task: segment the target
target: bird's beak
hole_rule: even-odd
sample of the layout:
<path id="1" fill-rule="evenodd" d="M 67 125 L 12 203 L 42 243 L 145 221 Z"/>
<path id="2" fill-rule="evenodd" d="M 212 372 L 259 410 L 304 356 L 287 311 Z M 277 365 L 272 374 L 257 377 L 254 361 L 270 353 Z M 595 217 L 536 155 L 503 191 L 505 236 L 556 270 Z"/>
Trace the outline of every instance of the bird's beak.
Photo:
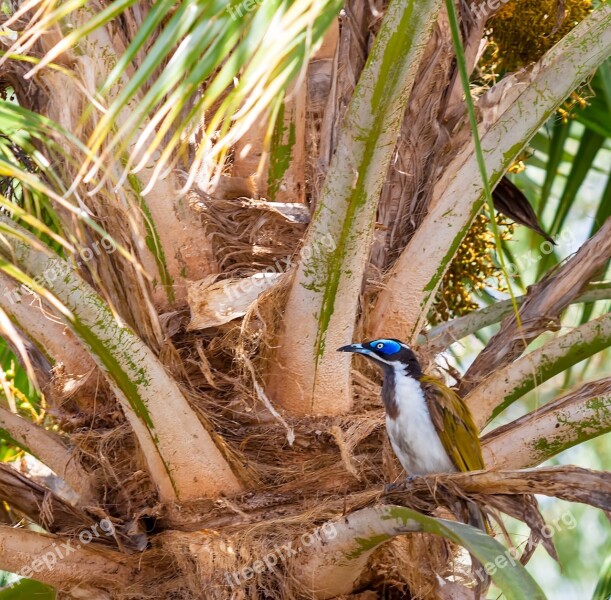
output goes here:
<path id="1" fill-rule="evenodd" d="M 337 351 L 342 352 L 347 352 L 365 354 L 369 353 L 368 349 L 364 348 L 362 344 L 351 344 L 338 348 Z"/>

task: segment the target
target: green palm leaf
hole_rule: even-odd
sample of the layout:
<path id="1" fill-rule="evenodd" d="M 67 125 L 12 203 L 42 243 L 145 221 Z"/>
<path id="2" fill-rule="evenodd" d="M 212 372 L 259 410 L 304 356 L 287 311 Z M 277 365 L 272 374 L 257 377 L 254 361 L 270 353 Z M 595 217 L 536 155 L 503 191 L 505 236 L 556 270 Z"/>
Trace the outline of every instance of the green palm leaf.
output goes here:
<path id="1" fill-rule="evenodd" d="M 190 164 L 192 180 L 204 161 L 214 161 L 222 165 L 227 150 L 255 121 L 269 114 L 270 108 L 283 94 L 291 80 L 304 66 L 343 4 L 340 0 L 269 0 L 247 9 L 240 2 L 189 0 L 176 7 L 174 3 L 162 1 L 154 4 L 123 56 L 117 56 L 115 65 L 100 90 L 100 101 L 110 103 L 90 137 L 87 145 L 93 153 L 100 153 L 104 161 L 111 157 L 124 164 L 124 179 L 132 167 L 139 172 L 156 154 L 156 165 L 152 175 L 153 182 L 176 162 L 179 150 L 192 135 L 200 131 L 204 116 L 206 121 L 203 140 Z M 130 8 L 134 0 L 117 0 L 77 27 L 57 44 L 29 73 L 28 78 L 43 69 L 69 48 L 85 42 L 88 36 Z M 65 20 L 82 21 L 80 12 L 83 0 L 75 0 L 64 4 L 56 4 L 26 30 L 9 51 L 12 55 L 30 47 L 43 32 Z M 89 159 L 80 166 L 79 179 L 89 181 L 101 168 Z M 146 52 L 146 58 L 138 65 L 137 58 L 155 33 L 156 41 Z M 120 127 L 116 126 L 119 117 L 125 111 L 129 114 Z M 205 82 L 205 93 L 200 95 Z"/>
<path id="2" fill-rule="evenodd" d="M 23 579 L 10 587 L 0 590 L 0 600 L 55 600 L 56 596 L 55 590 L 51 587 L 35 580 L 27 579 Z"/>
<path id="3" fill-rule="evenodd" d="M 611 597 L 611 557 L 607 557 L 602 567 L 600 577 L 592 597 L 592 600 L 609 600 Z"/>
<path id="4" fill-rule="evenodd" d="M 377 508 L 363 510 L 374 512 L 379 521 L 370 518 L 362 525 L 363 535 L 359 536 L 358 528 L 360 523 L 352 526 L 356 534 L 354 541 L 356 547 L 346 556 L 347 560 L 359 558 L 364 553 L 370 553 L 387 540 L 410 531 L 420 531 L 440 536 L 462 546 L 481 564 L 480 571 L 483 579 L 485 568 L 495 584 L 502 592 L 507 600 L 545 600 L 545 595 L 539 586 L 518 560 L 506 548 L 493 538 L 474 527 L 465 524 L 424 515 L 414 510 L 402 506 L 391 505 Z"/>

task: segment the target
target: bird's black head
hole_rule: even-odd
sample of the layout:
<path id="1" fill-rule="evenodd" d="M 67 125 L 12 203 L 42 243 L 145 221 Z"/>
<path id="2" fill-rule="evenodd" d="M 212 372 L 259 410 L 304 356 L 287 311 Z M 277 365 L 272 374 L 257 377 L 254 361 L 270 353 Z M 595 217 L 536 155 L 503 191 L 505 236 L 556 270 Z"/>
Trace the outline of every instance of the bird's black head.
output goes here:
<path id="1" fill-rule="evenodd" d="M 337 351 L 346 352 L 350 352 L 360 354 L 370 359 L 380 366 L 384 371 L 393 370 L 397 367 L 403 366 L 407 374 L 412 377 L 420 378 L 423 374 L 417 358 L 414 352 L 404 343 L 396 339 L 391 339 L 384 338 L 358 344 L 353 344 L 341 347 Z"/>

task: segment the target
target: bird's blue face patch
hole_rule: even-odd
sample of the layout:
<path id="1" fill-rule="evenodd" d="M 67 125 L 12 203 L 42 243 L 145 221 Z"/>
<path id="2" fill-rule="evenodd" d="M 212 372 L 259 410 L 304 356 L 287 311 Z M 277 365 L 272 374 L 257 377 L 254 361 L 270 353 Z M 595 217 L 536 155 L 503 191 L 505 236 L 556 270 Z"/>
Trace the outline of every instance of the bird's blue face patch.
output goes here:
<path id="1" fill-rule="evenodd" d="M 370 349 L 376 352 L 386 355 L 391 355 L 397 353 L 401 350 L 401 345 L 397 342 L 393 340 L 385 339 L 380 339 L 369 342 L 367 345 Z"/>

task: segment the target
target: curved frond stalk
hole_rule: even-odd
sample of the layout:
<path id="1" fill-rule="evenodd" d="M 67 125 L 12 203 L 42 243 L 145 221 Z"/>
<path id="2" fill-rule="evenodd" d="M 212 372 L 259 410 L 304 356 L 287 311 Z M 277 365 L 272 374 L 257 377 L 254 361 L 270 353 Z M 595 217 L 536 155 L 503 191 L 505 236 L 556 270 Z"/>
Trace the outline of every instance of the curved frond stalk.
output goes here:
<path id="1" fill-rule="evenodd" d="M 465 401 L 471 410 L 478 427 L 482 427 L 516 400 L 548 379 L 611 345 L 611 312 L 576 328 L 564 335 L 555 338 L 502 369 L 495 370 L 465 397 Z"/>
<path id="2" fill-rule="evenodd" d="M 72 488 L 79 495 L 80 505 L 93 499 L 92 481 L 90 476 L 74 458 L 72 451 L 62 442 L 59 436 L 11 412 L 0 405 L 0 437 L 7 439 L 6 434 L 8 434 L 10 441 L 35 457 L 50 468 Z"/>
<path id="3" fill-rule="evenodd" d="M 390 273 L 386 287 L 381 291 L 370 320 L 373 336 L 388 336 L 414 340 L 422 327 L 443 276 L 471 223 L 483 205 L 484 193 L 472 140 L 446 168 L 446 174 L 435 187 L 429 212 Z M 546 121 L 561 103 L 611 53 L 611 7 L 603 5 L 577 26 L 527 73 L 520 75 L 520 79 L 506 95 L 511 97 L 511 101 L 503 99 L 487 110 L 484 120 L 491 119 L 492 123 L 480 136 L 491 185 L 495 184 L 529 140 Z M 494 98 L 498 91 L 493 88 L 480 102 Z"/>
<path id="4" fill-rule="evenodd" d="M 93 597 L 102 599 L 108 596 L 101 596 L 97 590 L 114 590 L 125 587 L 132 579 L 132 570 L 126 562 L 125 555 L 107 550 L 95 549 L 91 546 L 77 544 L 69 539 L 45 535 L 29 530 L 0 525 L 0 536 L 2 540 L 0 547 L 0 569 L 29 577 L 33 577 L 42 582 L 65 591 L 73 590 L 80 595 L 90 593 Z M 33 571 L 32 567 L 35 558 L 37 571 Z"/>
<path id="5" fill-rule="evenodd" d="M 95 518 L 83 508 L 71 504 L 64 496 L 73 497 L 74 493 L 62 486 L 57 486 L 59 477 L 44 477 L 44 483 L 35 481 L 33 477 L 27 476 L 6 463 L 0 463 L 0 498 L 8 503 L 11 508 L 17 511 L 50 533 L 70 532 L 70 534 L 90 528 L 95 522 Z M 121 534 L 125 542 L 131 544 L 131 540 Z"/>
<path id="6" fill-rule="evenodd" d="M 427 355 L 435 355 L 445 350 L 453 343 L 488 326 L 499 322 L 513 312 L 513 304 L 512 300 L 505 300 L 472 312 L 466 315 L 441 324 L 433 328 L 418 338 L 419 345 L 425 346 Z M 591 283 L 583 293 L 570 301 L 571 304 L 580 303 L 590 303 L 598 301 L 611 299 L 611 281 Z M 522 305 L 526 299 L 526 295 L 515 298 L 518 306 Z"/>
<path id="7" fill-rule="evenodd" d="M 525 301 L 519 311 L 519 322 L 514 314 L 510 314 L 503 322 L 499 331 L 489 342 L 464 375 L 460 388 L 463 395 L 485 376 L 509 363 L 522 353 L 528 344 L 545 331 L 554 327 L 560 314 L 581 292 L 592 278 L 600 272 L 611 257 L 611 216 L 595 235 L 584 243 L 577 253 L 547 277 L 529 288 Z"/>
<path id="8" fill-rule="evenodd" d="M 198 280 L 218 270 L 209 241 L 205 236 L 199 219 L 178 192 L 180 185 L 174 172 L 152 183 L 151 178 L 158 156 L 151 158 L 138 175 L 125 175 L 125 181 L 117 182 L 110 177 L 118 172 L 135 143 L 134 134 L 141 133 L 150 124 L 146 118 L 137 130 L 130 129 L 125 139 L 132 142 L 115 160 L 111 156 L 106 156 L 100 181 L 92 181 L 91 203 L 97 203 L 96 191 L 116 186 L 114 192 L 122 196 L 126 210 L 125 216 L 131 225 L 132 236 L 137 242 L 139 257 L 152 282 L 154 299 L 161 308 L 186 299 L 186 279 Z M 97 85 L 102 85 L 120 59 L 121 44 L 117 43 L 117 36 L 110 33 L 108 25 L 99 24 L 93 30 L 89 10 L 80 9 L 71 16 L 84 27 L 79 42 L 79 56 L 75 59 L 82 74 L 89 98 L 95 95 Z M 86 105 L 78 80 L 62 78 L 43 69 L 38 75 L 54 93 L 65 94 L 67 89 L 71 96 L 82 98 L 82 104 Z M 137 87 L 121 111 L 114 115 L 113 127 L 122 128 L 142 101 L 142 94 Z M 93 161 L 96 170 L 100 169 L 101 161 L 90 148 L 83 155 L 80 167 Z M 124 91 L 130 80 L 124 72 L 115 84 L 111 98 Z M 63 106 L 52 104 L 48 116 L 60 122 L 65 119 Z M 147 198 L 142 197 L 142 189 L 149 187 Z M 76 176 L 71 188 L 75 190 L 79 180 Z M 80 112 L 76 109 L 68 112 L 72 117 Z M 71 176 L 77 175 L 78 168 L 72 170 Z M 127 210 L 128 205 L 137 210 Z M 175 244 L 178 238 L 182 244 Z"/>
<path id="9" fill-rule="evenodd" d="M 79 388 L 79 397 L 83 395 L 94 397 L 97 384 L 94 377 L 89 377 L 97 368 L 96 364 L 81 343 L 67 326 L 58 319 L 52 316 L 50 308 L 5 273 L 0 270 L 0 309 L 4 310 L 16 326 L 38 349 L 49 361 L 51 365 L 58 363 L 63 363 L 65 373 L 80 381 Z M 47 378 L 51 375 L 45 372 Z"/>
<path id="10" fill-rule="evenodd" d="M 102 298 L 74 272 L 69 264 L 58 258 L 51 257 L 27 244 L 34 239 L 24 231 L 24 241 L 6 237 L 5 241 L 10 247 L 0 247 L 5 259 L 5 268 L 12 276 L 25 278 L 25 282 L 36 292 L 51 300 L 65 321 L 88 349 L 118 398 L 140 444 L 149 467 L 150 474 L 164 500 L 189 499 L 239 491 L 240 485 L 227 463 L 177 385 L 151 350 L 125 325 L 118 321 Z M 11 223 L 8 218 L 0 216 L 0 222 Z M 12 260 L 17 268 L 10 266 Z"/>
<path id="11" fill-rule="evenodd" d="M 492 469 L 515 469 L 531 467 L 541 463 L 568 448 L 611 431 L 611 377 L 589 383 L 508 424 L 494 430 L 482 438 L 482 445 L 486 467 Z"/>
<path id="12" fill-rule="evenodd" d="M 607 471 L 595 471 L 570 465 L 518 470 L 492 470 L 447 474 L 437 474 L 415 479 L 408 488 L 406 494 L 416 498 L 425 491 L 433 497 L 440 494 L 443 487 L 450 483 L 455 484 L 467 495 L 479 498 L 486 505 L 491 504 L 492 496 L 532 494 L 540 494 L 572 502 L 587 504 L 608 511 L 611 507 L 611 478 Z"/>
<path id="13" fill-rule="evenodd" d="M 352 403 L 350 387 L 350 357 L 336 354 L 336 348 L 352 341 L 358 300 L 370 248 L 378 199 L 402 123 L 402 118 L 421 58 L 441 4 L 439 0 L 394 0 L 389 7 L 347 110 L 334 156 L 304 246 L 310 253 L 300 263 L 293 281 L 284 318 L 284 326 L 269 381 L 271 394 L 282 407 L 296 414 L 340 414 L 348 411 Z"/>
<path id="14" fill-rule="evenodd" d="M 365 508 L 345 516 L 341 520 L 324 524 L 323 531 L 332 531 L 336 534 L 330 539 L 315 542 L 294 566 L 294 576 L 316 599 L 323 600 L 350 593 L 353 589 L 370 557 L 379 546 L 394 537 L 415 532 L 425 532 L 441 536 L 464 547 L 483 565 L 494 563 L 498 556 L 507 556 L 507 550 L 497 541 L 473 527 L 458 522 L 430 517 L 401 506 L 387 505 Z M 505 569 L 495 569 L 491 577 L 507 599 L 520 600 L 524 598 L 545 600 L 545 596 L 537 584 L 518 561 L 513 560 L 508 563 Z"/>
<path id="15" fill-rule="evenodd" d="M 115 190 L 125 194 L 130 203 L 137 205 L 136 215 L 131 215 L 136 236 L 141 235 L 145 243 L 140 245 L 139 252 L 146 271 L 153 279 L 154 298 L 159 306 L 166 307 L 176 301 L 184 302 L 187 294 L 186 280 L 198 280 L 218 270 L 209 241 L 205 235 L 199 218 L 190 208 L 188 202 L 177 192 L 181 186 L 175 173 L 168 173 L 166 177 L 152 180 L 152 175 L 159 157 L 155 154 L 146 162 L 138 174 L 128 175 L 126 170 L 123 178 L 116 186 Z M 93 28 L 88 12 L 77 14 L 83 29 L 75 38 L 81 38 L 78 47 L 88 55 L 97 59 L 93 61 L 95 83 L 102 85 L 116 68 L 121 58 L 108 25 Z M 130 91 L 125 104 L 120 111 L 113 115 L 112 128 L 128 127 L 125 139 L 129 142 L 122 154 L 116 157 L 117 165 L 125 163 L 136 142 L 135 135 L 142 134 L 151 121 L 146 117 L 135 131 L 129 124 L 132 116 L 140 107 L 143 99 L 139 88 L 129 89 L 129 77 L 125 72 L 118 75 L 110 99 Z M 124 8 L 119 1 L 108 7 L 114 15 Z M 178 65 L 172 65 L 178 76 L 181 72 Z M 147 187 L 149 191 L 145 199 L 142 192 Z M 102 173 L 102 182 L 108 175 Z M 95 94 L 95 89 L 90 89 L 91 94 Z"/>

